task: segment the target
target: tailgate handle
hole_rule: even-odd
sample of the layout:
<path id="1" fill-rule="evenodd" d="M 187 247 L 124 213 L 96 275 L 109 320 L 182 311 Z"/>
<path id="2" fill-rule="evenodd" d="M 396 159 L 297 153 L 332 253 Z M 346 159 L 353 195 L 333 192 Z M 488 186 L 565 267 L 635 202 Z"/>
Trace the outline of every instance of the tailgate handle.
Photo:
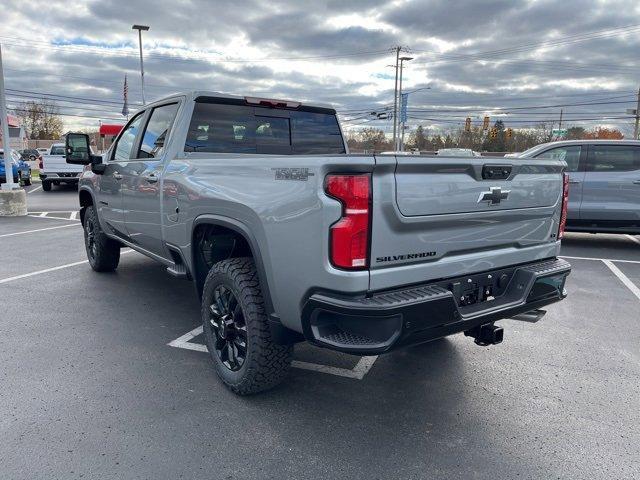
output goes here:
<path id="1" fill-rule="evenodd" d="M 494 180 L 495 179 L 506 179 L 510 176 L 512 169 L 512 165 L 484 165 L 482 171 L 482 178 Z"/>

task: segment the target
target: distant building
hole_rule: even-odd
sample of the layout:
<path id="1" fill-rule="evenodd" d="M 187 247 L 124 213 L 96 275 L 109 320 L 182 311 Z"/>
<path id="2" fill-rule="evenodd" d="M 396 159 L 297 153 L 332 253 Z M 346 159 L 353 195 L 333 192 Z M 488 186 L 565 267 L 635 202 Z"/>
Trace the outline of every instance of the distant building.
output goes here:
<path id="1" fill-rule="evenodd" d="M 21 124 L 19 118 L 12 115 L 8 115 L 7 120 L 7 125 L 8 124 L 10 141 L 9 142 L 10 147 L 18 150 L 22 150 L 28 147 L 28 137 L 26 132 L 24 128 Z M 0 128 L 0 144 L 4 149 L 4 141 L 2 137 L 2 131 Z"/>

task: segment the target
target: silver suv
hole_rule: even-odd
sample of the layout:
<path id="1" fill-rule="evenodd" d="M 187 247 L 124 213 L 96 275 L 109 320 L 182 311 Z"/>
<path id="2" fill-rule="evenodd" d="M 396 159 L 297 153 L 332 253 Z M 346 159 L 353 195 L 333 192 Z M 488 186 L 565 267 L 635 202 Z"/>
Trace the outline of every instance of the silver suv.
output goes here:
<path id="1" fill-rule="evenodd" d="M 570 181 L 567 231 L 580 231 L 596 233 L 625 233 L 640 234 L 640 141 L 628 140 L 572 140 L 546 143 L 532 148 L 520 154 L 519 158 L 531 158 L 564 160 L 567 164 Z"/>

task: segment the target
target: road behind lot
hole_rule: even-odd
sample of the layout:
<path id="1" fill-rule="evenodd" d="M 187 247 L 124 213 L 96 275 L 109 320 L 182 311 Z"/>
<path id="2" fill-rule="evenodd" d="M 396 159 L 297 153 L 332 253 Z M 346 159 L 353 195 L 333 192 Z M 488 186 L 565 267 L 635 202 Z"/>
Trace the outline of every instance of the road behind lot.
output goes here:
<path id="1" fill-rule="evenodd" d="M 0 269 L 0 296 L 12 295 L 1 317 L 0 358 L 1 478 L 372 478 L 536 478 L 637 478 L 640 470 L 640 299 L 604 261 L 585 258 L 625 260 L 612 263 L 636 288 L 640 286 L 640 244 L 626 236 L 568 234 L 562 254 L 574 258 L 568 299 L 549 308 L 547 317 L 535 325 L 505 320 L 504 344 L 481 349 L 461 335 L 379 357 L 362 380 L 305 369 L 294 368 L 288 382 L 271 392 L 248 398 L 235 397 L 216 379 L 206 353 L 166 345 L 199 326 L 199 308 L 192 284 L 167 276 L 159 265 L 136 253 L 126 253 L 116 274 L 96 274 L 86 265 L 80 228 L 71 211 L 78 209 L 75 191 L 30 192 L 29 209 L 37 216 L 0 220 L 0 243 L 13 258 Z M 296 360 L 344 370 L 354 368 L 358 359 L 300 345 L 296 350 Z"/>

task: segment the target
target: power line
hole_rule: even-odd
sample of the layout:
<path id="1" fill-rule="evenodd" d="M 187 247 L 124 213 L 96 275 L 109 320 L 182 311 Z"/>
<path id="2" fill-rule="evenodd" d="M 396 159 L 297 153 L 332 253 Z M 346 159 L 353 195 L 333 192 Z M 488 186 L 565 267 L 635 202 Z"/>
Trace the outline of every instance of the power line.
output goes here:
<path id="1" fill-rule="evenodd" d="M 220 55 L 216 52 L 187 51 L 191 55 L 197 55 L 196 57 L 188 58 L 173 54 L 154 52 L 145 53 L 145 59 L 165 59 L 175 61 L 208 61 L 218 63 L 256 63 L 278 61 L 300 61 L 324 59 L 333 59 L 350 58 L 362 56 L 373 56 L 387 54 L 389 49 L 381 50 L 363 51 L 339 54 L 297 56 L 255 58 L 251 59 L 229 58 L 209 58 L 213 55 Z M 132 50 L 128 51 L 122 50 L 126 46 L 116 47 L 101 47 L 90 45 L 77 45 L 53 44 L 42 41 L 34 41 L 29 39 L 0 36 L 0 38 L 10 38 L 2 44 L 17 47 L 67 51 L 71 52 L 126 57 L 137 58 L 138 54 Z M 174 50 L 182 51 L 184 49 L 174 48 Z"/>
<path id="2" fill-rule="evenodd" d="M 631 33 L 640 29 L 640 24 L 632 24 L 626 26 L 606 29 L 589 32 L 536 42 L 530 42 L 502 49 L 492 50 L 463 55 L 445 54 L 433 54 L 441 58 L 450 59 L 449 61 L 465 61 L 470 59 L 483 58 L 489 58 L 509 53 L 518 53 L 543 47 L 556 46 L 590 40 L 598 38 L 605 38 L 612 35 L 617 35 Z M 427 50 L 418 50 L 414 49 L 415 52 L 430 52 Z"/>

